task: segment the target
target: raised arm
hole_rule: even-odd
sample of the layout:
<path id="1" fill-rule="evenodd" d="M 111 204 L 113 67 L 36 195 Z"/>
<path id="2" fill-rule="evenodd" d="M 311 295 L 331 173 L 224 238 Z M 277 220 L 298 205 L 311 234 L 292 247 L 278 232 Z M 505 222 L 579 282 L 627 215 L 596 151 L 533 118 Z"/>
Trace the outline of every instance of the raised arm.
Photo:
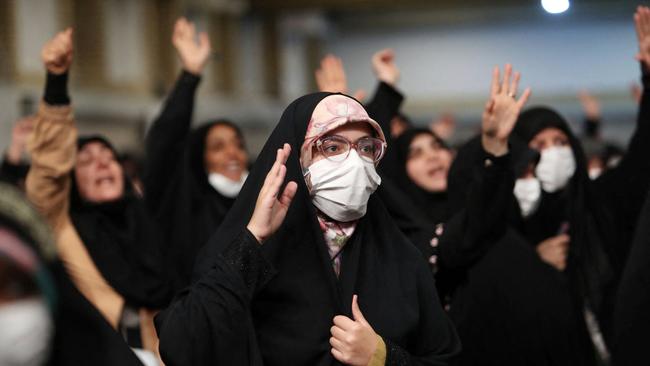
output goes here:
<path id="1" fill-rule="evenodd" d="M 641 78 L 643 89 L 638 111 L 636 129 L 629 142 L 627 151 L 618 166 L 605 172 L 593 183 L 593 187 L 598 196 L 603 198 L 603 202 L 607 207 L 608 211 L 620 222 L 619 226 L 631 228 L 636 222 L 650 184 L 650 131 L 650 7 L 639 7 L 634 17 L 638 39 L 639 49 L 636 59 L 640 62 L 642 74 Z M 628 248 L 625 244 L 615 248 L 610 248 L 610 255 L 616 256 L 613 261 L 619 272 L 626 257 Z M 621 238 L 620 243 L 630 242 L 632 229 L 629 238 Z"/>
<path id="2" fill-rule="evenodd" d="M 489 248 L 482 244 L 493 242 L 495 238 L 505 232 L 508 221 L 507 217 L 511 202 L 514 180 L 509 157 L 510 148 L 518 147 L 509 145 L 509 138 L 520 112 L 530 96 L 530 89 L 526 89 L 518 100 L 516 98 L 520 74 L 512 72 L 511 65 L 506 65 L 502 80 L 498 68 L 494 68 L 489 101 L 486 104 L 482 118 L 482 129 L 480 140 L 473 140 L 459 152 L 450 172 L 450 205 L 454 214 L 447 224 L 443 234 L 440 238 L 439 250 L 441 267 L 451 269 L 462 268 L 475 260 Z"/>
<path id="3" fill-rule="evenodd" d="M 72 110 L 67 92 L 67 73 L 72 62 L 73 54 L 72 28 L 59 33 L 43 47 L 42 57 L 47 73 L 47 78 L 44 99 L 37 114 L 34 129 L 29 144 L 32 162 L 27 178 L 26 185 L 27 196 L 54 228 L 68 218 L 69 193 L 71 181 L 70 175 L 76 159 L 76 143 L 77 135 Z"/>
<path id="4" fill-rule="evenodd" d="M 196 90 L 199 84 L 202 73 L 211 53 L 211 46 L 207 33 L 203 32 L 197 34 L 194 24 L 181 17 L 175 25 L 172 42 L 177 51 L 183 67 L 183 71 L 177 80 L 173 89 L 167 98 L 161 112 L 153 124 L 146 138 L 146 167 L 144 176 L 145 198 L 150 208 L 156 210 L 161 197 L 167 189 L 168 177 L 174 174 L 178 165 L 181 160 L 183 147 L 190 130 Z"/>
<path id="5" fill-rule="evenodd" d="M 295 182 L 290 182 L 281 190 L 286 174 L 285 164 L 290 152 L 290 146 L 286 143 L 282 149 L 278 149 L 275 162 L 268 174 L 260 191 L 250 222 L 231 243 L 221 243 L 225 249 L 215 257 L 214 261 L 194 284 L 177 298 L 155 321 L 160 339 L 160 349 L 163 360 L 168 365 L 221 364 L 252 364 L 251 360 L 261 357 L 255 343 L 255 335 L 250 313 L 250 302 L 254 294 L 268 282 L 275 274 L 273 267 L 262 255 L 261 246 L 281 225 L 298 187 Z M 219 240 L 216 236 L 211 240 Z"/>

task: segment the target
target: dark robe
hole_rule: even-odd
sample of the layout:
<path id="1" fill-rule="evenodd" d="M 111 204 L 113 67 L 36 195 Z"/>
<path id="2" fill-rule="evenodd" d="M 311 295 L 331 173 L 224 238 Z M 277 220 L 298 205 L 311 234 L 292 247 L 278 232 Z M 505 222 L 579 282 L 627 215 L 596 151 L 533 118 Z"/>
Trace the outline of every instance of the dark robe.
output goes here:
<path id="1" fill-rule="evenodd" d="M 206 124 L 194 131 L 190 131 L 196 89 L 200 81 L 199 77 L 184 71 L 166 101 L 161 113 L 152 126 L 146 138 L 146 159 L 144 179 L 145 199 L 150 210 L 162 227 L 166 241 L 164 253 L 174 293 L 189 285 L 193 266 L 197 253 L 220 224 L 234 201 L 218 193 L 209 183 L 204 166 L 205 139 L 210 128 L 218 124 L 225 124 L 235 129 L 240 136 L 242 134 L 235 125 L 226 121 L 219 121 Z"/>
<path id="2" fill-rule="evenodd" d="M 450 315 L 456 326 L 463 345 L 463 351 L 455 365 L 593 365 L 593 354 L 580 310 L 574 307 L 567 287 L 558 272 L 540 260 L 533 246 L 527 243 L 520 233 L 510 227 L 508 218 L 516 206 L 511 189 L 499 198 L 492 201 L 497 204 L 480 216 L 474 216 L 478 227 L 498 226 L 499 230 L 488 232 L 492 234 L 473 241 L 481 245 L 469 246 L 471 250 L 460 251 L 460 255 L 441 254 L 441 259 L 461 273 L 456 279 L 451 298 Z M 482 164 L 484 154 L 479 136 L 462 147 L 458 153 L 449 175 L 449 204 L 453 213 L 441 242 L 441 250 L 449 250 L 452 254 L 459 251 L 453 237 L 467 231 L 450 226 L 464 210 L 471 215 L 472 200 L 468 195 L 479 176 L 476 172 Z M 515 140 L 511 145 L 512 162 L 519 161 L 525 149 L 517 147 Z M 459 258 L 450 264 L 448 258 Z"/>
<path id="3" fill-rule="evenodd" d="M 648 331 L 650 327 L 650 281 L 650 196 L 648 196 L 639 219 L 636 232 L 617 294 L 614 321 L 614 330 L 613 361 L 615 366 L 638 365 L 647 360 Z"/>
<path id="4" fill-rule="evenodd" d="M 162 357 L 167 365 L 207 364 L 266 365 L 339 365 L 331 354 L 329 340 L 334 316 L 341 314 L 351 317 L 351 302 L 353 294 L 359 294 L 360 309 L 377 334 L 385 340 L 387 351 L 387 365 L 444 365 L 459 351 L 459 344 L 452 326 L 440 306 L 432 276 L 421 255 L 392 222 L 383 205 L 374 195 L 370 198 L 366 215 L 360 219 L 353 235 L 344 247 L 340 278 L 336 276 L 303 176 L 299 160 L 299 153 L 313 109 L 328 93 L 316 93 L 297 99 L 285 111 L 262 151 L 233 207 L 219 229 L 198 257 L 193 286 L 179 296 L 171 306 L 156 318 Z M 292 145 L 292 151 L 287 162 L 287 179 L 298 183 L 298 190 L 285 219 L 278 231 L 261 246 L 245 228 L 252 213 L 262 184 L 275 159 L 276 150 L 286 142 Z"/>
<path id="5" fill-rule="evenodd" d="M 466 281 L 455 291 L 450 312 L 465 348 L 458 364 L 469 365 L 596 365 L 594 347 L 584 319 L 586 305 L 594 312 L 606 341 L 611 342 L 613 305 L 617 280 L 627 253 L 639 211 L 650 180 L 650 161 L 646 158 L 650 152 L 650 113 L 650 95 L 644 93 L 639 112 L 637 129 L 630 142 L 628 151 L 618 167 L 607 172 L 593 183 L 588 179 L 584 154 L 579 143 L 562 117 L 548 108 L 534 108 L 522 113 L 513 134 L 525 143 L 546 127 L 556 127 L 567 133 L 576 161 L 576 172 L 563 193 L 545 194 L 537 213 L 524 221 L 517 205 L 513 205 L 508 216 L 509 227 L 506 234 L 492 244 L 491 248 L 469 268 Z M 462 178 L 480 154 L 480 140 L 476 139 L 459 151 L 450 176 L 450 205 L 454 211 L 463 209 L 468 179 Z M 542 261 L 536 251 L 539 240 L 558 235 L 565 226 L 571 238 L 566 271 L 561 272 Z M 643 76 L 644 85 L 649 77 Z"/>

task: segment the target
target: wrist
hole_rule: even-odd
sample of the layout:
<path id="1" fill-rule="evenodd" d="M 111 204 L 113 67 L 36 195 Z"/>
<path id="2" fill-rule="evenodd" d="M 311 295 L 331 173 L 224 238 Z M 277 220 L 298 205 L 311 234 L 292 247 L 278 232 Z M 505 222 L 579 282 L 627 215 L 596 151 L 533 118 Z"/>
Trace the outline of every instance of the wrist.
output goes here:
<path id="1" fill-rule="evenodd" d="M 504 140 L 489 136 L 487 134 L 483 133 L 481 137 L 483 149 L 490 154 L 496 157 L 500 157 L 508 153 L 508 143 L 507 139 Z"/>
<path id="2" fill-rule="evenodd" d="M 184 65 L 183 68 L 184 71 L 195 76 L 199 77 L 201 76 L 203 71 L 203 67 L 201 66 L 192 66 Z"/>
<path id="3" fill-rule="evenodd" d="M 266 238 L 259 234 L 259 232 L 253 225 L 249 223 L 246 227 L 249 232 L 253 235 L 260 245 L 264 242 Z"/>

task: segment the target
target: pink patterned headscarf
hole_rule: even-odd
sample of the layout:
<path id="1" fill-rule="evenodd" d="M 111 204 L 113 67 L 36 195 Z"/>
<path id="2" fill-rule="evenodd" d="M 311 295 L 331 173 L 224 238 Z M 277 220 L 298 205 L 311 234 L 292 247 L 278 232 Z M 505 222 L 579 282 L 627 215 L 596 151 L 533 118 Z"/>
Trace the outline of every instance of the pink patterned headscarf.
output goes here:
<path id="1" fill-rule="evenodd" d="M 345 124 L 355 122 L 366 122 L 373 128 L 376 133 L 376 137 L 385 142 L 386 140 L 383 131 L 377 122 L 370 118 L 368 114 L 361 104 L 355 100 L 347 96 L 339 94 L 335 94 L 324 98 L 316 106 L 312 114 L 301 150 L 301 162 L 303 167 L 307 167 L 311 164 L 312 158 L 312 145 L 321 137 L 331 131 Z"/>
<path id="2" fill-rule="evenodd" d="M 385 142 L 386 140 L 382 130 L 378 123 L 371 118 L 360 103 L 353 99 L 344 95 L 337 94 L 326 97 L 318 103 L 312 114 L 301 150 L 300 159 L 303 167 L 308 167 L 312 161 L 312 146 L 320 137 L 337 128 L 348 123 L 366 122 L 373 128 L 378 138 Z M 337 276 L 340 274 L 341 262 L 341 255 L 343 248 L 355 230 L 357 221 L 343 223 L 335 221 L 319 212 L 317 216 L 332 263 L 333 269 Z"/>

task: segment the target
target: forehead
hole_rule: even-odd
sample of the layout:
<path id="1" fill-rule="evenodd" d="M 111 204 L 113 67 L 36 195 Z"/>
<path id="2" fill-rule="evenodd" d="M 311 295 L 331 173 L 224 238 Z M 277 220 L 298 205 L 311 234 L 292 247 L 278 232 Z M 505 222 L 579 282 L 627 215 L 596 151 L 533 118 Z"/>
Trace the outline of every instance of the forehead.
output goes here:
<path id="1" fill-rule="evenodd" d="M 90 154 L 108 151 L 112 153 L 113 151 L 103 143 L 98 141 L 93 141 L 83 145 L 79 151 L 79 154 Z"/>
<path id="2" fill-rule="evenodd" d="M 206 136 L 207 139 L 214 139 L 223 138 L 227 139 L 234 138 L 238 138 L 239 136 L 235 128 L 231 126 L 223 124 L 219 124 L 214 126 L 210 128 Z"/>
<path id="3" fill-rule="evenodd" d="M 418 134 L 414 136 L 409 146 L 410 147 L 417 147 L 425 145 L 429 145 L 433 142 L 437 142 L 432 135 L 423 132 Z"/>
<path id="4" fill-rule="evenodd" d="M 539 140 L 550 139 L 561 138 L 568 139 L 568 137 L 565 132 L 555 127 L 549 127 L 542 130 L 534 136 L 533 140 Z"/>

